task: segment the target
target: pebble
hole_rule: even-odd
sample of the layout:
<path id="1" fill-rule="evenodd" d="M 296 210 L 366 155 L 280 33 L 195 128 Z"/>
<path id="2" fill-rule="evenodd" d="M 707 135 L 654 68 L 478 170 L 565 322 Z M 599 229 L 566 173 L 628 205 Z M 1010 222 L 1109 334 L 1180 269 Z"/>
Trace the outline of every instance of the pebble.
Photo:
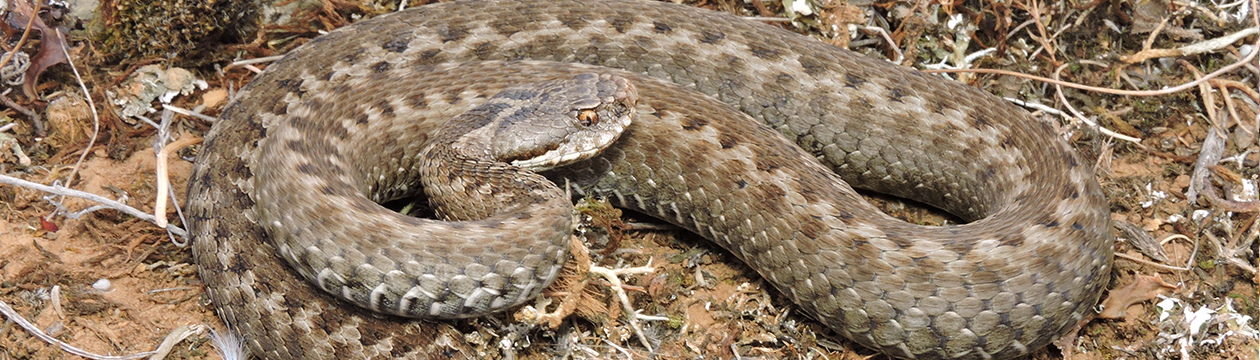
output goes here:
<path id="1" fill-rule="evenodd" d="M 102 278 L 93 283 L 92 286 L 95 290 L 106 291 L 110 290 L 111 286 L 110 280 Z"/>

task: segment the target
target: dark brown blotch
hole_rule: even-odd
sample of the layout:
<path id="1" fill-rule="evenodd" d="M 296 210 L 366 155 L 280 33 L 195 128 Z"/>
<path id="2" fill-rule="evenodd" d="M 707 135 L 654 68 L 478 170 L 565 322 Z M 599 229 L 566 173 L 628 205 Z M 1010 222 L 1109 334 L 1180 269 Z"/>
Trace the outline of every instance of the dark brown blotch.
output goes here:
<path id="1" fill-rule="evenodd" d="M 868 99 L 863 97 L 859 97 L 854 99 L 846 104 L 850 111 L 854 113 L 867 113 L 873 110 L 874 106 L 870 103 Z"/>
<path id="2" fill-rule="evenodd" d="M 284 118 L 286 125 L 292 128 L 301 128 L 307 121 L 306 119 L 301 117 L 295 116 L 289 116 Z"/>
<path id="3" fill-rule="evenodd" d="M 800 222 L 800 225 L 797 230 L 801 232 L 807 239 L 817 239 L 823 235 L 829 228 L 828 226 L 819 221 L 811 218 L 809 221 L 804 221 Z"/>
<path id="4" fill-rule="evenodd" d="M 725 39 L 726 34 L 719 31 L 706 29 L 701 31 L 699 39 L 698 39 L 700 43 L 708 44 L 713 45 L 717 45 Z"/>
<path id="5" fill-rule="evenodd" d="M 331 196 L 338 196 L 340 192 L 337 187 L 325 185 L 320 187 L 320 190 L 321 194 Z"/>
<path id="6" fill-rule="evenodd" d="M 1077 158 L 1075 154 L 1066 152 L 1063 155 L 1063 160 L 1069 167 L 1074 168 L 1080 165 Z"/>
<path id="7" fill-rule="evenodd" d="M 1007 246 L 1018 247 L 1023 245 L 1026 239 L 1022 234 L 1014 233 L 1008 233 L 1003 235 L 999 241 L 1001 245 Z"/>
<path id="8" fill-rule="evenodd" d="M 724 149 L 728 149 L 732 148 L 738 144 L 738 138 L 731 134 L 727 133 L 719 134 L 718 139 L 720 146 Z"/>
<path id="9" fill-rule="evenodd" d="M 458 92 L 451 91 L 453 92 L 449 92 L 443 93 L 443 99 L 449 104 L 454 104 L 459 103 L 462 99 Z"/>
<path id="10" fill-rule="evenodd" d="M 576 31 L 581 30 L 589 26 L 589 22 L 579 15 L 566 12 L 561 13 L 556 15 L 556 18 L 560 23 L 569 28 Z"/>
<path id="11" fill-rule="evenodd" d="M 784 166 L 783 158 L 770 154 L 759 154 L 753 158 L 754 164 L 757 170 L 764 172 L 771 172 Z"/>
<path id="12" fill-rule="evenodd" d="M 490 60 L 494 57 L 497 50 L 498 46 L 489 41 L 486 41 L 478 44 L 474 47 L 473 52 L 476 57 L 481 60 Z"/>
<path id="13" fill-rule="evenodd" d="M 428 62 L 432 62 L 437 55 L 441 53 L 441 49 L 431 49 L 423 51 L 419 54 L 419 58 Z"/>
<path id="14" fill-rule="evenodd" d="M 861 77 L 850 73 L 845 73 L 844 76 L 844 81 L 847 87 L 856 89 L 863 84 L 868 82 Z"/>
<path id="15" fill-rule="evenodd" d="M 970 253 L 974 247 L 974 241 L 957 240 L 949 241 L 945 244 L 944 248 L 949 251 L 959 254 L 963 254 Z M 960 239 L 961 237 L 957 230 L 951 229 L 948 232 L 951 239 Z M 889 239 L 904 238 L 906 237 L 899 237 L 889 236 Z"/>
<path id="16" fill-rule="evenodd" d="M 405 39 L 394 39 L 381 45 L 382 49 L 383 49 L 389 52 L 397 53 L 401 53 L 405 51 L 408 47 L 409 41 Z"/>
<path id="17" fill-rule="evenodd" d="M 522 23 L 517 21 L 512 21 L 508 19 L 498 19 L 487 24 L 498 34 L 504 37 L 509 37 L 522 30 Z"/>
<path id="18" fill-rule="evenodd" d="M 364 213 L 368 213 L 374 211 L 375 207 L 371 206 L 372 202 L 368 201 L 354 201 L 350 202 L 357 212 Z"/>
<path id="19" fill-rule="evenodd" d="M 799 60 L 800 65 L 806 74 L 813 76 L 817 76 L 822 73 L 826 72 L 826 65 L 814 58 L 806 56 L 802 56 Z"/>
<path id="20" fill-rule="evenodd" d="M 381 61 L 370 66 L 373 72 L 378 74 L 383 73 L 391 69 L 391 64 L 385 61 Z"/>
<path id="21" fill-rule="evenodd" d="M 358 58 L 364 54 L 365 49 L 361 48 L 357 48 L 352 51 L 347 52 L 343 58 L 346 63 L 353 64 L 358 62 Z"/>
<path id="22" fill-rule="evenodd" d="M 456 21 L 455 23 L 450 23 L 437 29 L 437 32 L 442 42 L 445 43 L 462 40 L 469 35 L 468 29 Z"/>
<path id="23" fill-rule="evenodd" d="M 658 21 L 653 21 L 653 32 L 660 34 L 666 34 L 672 31 L 672 27 L 665 23 Z"/>
<path id="24" fill-rule="evenodd" d="M 290 140 L 285 143 L 286 148 L 292 151 L 297 152 L 302 152 L 306 146 L 303 142 L 296 140 Z"/>
<path id="25" fill-rule="evenodd" d="M 312 165 L 308 163 L 302 163 L 302 164 L 297 165 L 296 170 L 301 173 L 310 175 L 315 173 L 316 168 Z"/>
<path id="26" fill-rule="evenodd" d="M 340 125 L 328 126 L 328 135 L 334 138 L 340 138 L 343 140 L 350 137 L 350 132 Z M 367 125 L 368 121 L 368 114 L 361 111 L 355 116 L 354 121 L 359 123 L 359 125 Z M 332 145 L 328 145 L 330 150 Z"/>
<path id="27" fill-rule="evenodd" d="M 515 52 L 518 59 L 525 57 L 529 54 L 546 54 L 554 51 L 562 47 L 566 43 L 566 38 L 560 35 L 551 35 L 549 36 L 538 36 L 532 41 L 523 44 L 517 48 Z"/>
<path id="28" fill-rule="evenodd" d="M 283 101 L 273 101 L 268 104 L 264 104 L 264 106 L 269 106 L 268 113 L 278 115 L 287 115 L 287 103 Z"/>
<path id="29" fill-rule="evenodd" d="M 940 98 L 931 98 L 926 101 L 929 111 L 935 114 L 944 115 L 944 111 L 947 107 L 947 106 L 944 100 Z"/>
<path id="30" fill-rule="evenodd" d="M 774 61 L 779 59 L 782 55 L 775 49 L 761 46 L 757 44 L 748 44 L 749 51 L 757 58 L 769 61 Z"/>
<path id="31" fill-rule="evenodd" d="M 684 130 L 691 131 L 695 131 L 700 129 L 708 125 L 709 123 L 708 119 L 692 115 L 688 115 L 682 119 L 682 126 Z"/>
<path id="32" fill-rule="evenodd" d="M 1015 142 L 1015 137 L 1007 135 L 1002 138 L 998 145 L 1004 149 L 1010 149 L 1016 147 Z"/>
<path id="33" fill-rule="evenodd" d="M 776 82 L 778 84 L 785 87 L 793 85 L 797 83 L 796 79 L 791 75 L 787 73 L 780 73 L 775 76 Z"/>
<path id="34" fill-rule="evenodd" d="M 387 117 L 393 117 L 395 114 L 395 109 L 388 99 L 380 98 L 375 103 L 374 107 L 380 110 L 381 115 Z"/>
<path id="35" fill-rule="evenodd" d="M 618 33 L 624 33 L 633 25 L 635 21 L 627 18 L 616 15 L 606 20 Z"/>
<path id="36" fill-rule="evenodd" d="M 304 82 L 302 79 L 284 79 L 276 82 L 278 86 L 288 92 L 297 94 L 300 98 L 304 93 L 304 91 L 302 91 L 301 87 Z"/>
<path id="37" fill-rule="evenodd" d="M 761 193 L 763 199 L 768 199 L 767 205 L 773 208 L 775 205 L 779 205 L 780 201 L 779 200 L 785 197 L 786 193 L 782 188 L 776 185 L 764 183 L 757 185 L 757 191 Z M 776 214 L 781 212 L 767 212 Z"/>
<path id="38" fill-rule="evenodd" d="M 904 103 L 905 102 L 901 99 L 906 96 L 906 91 L 898 87 L 893 87 L 890 92 L 890 100 L 900 103 Z"/>
<path id="39" fill-rule="evenodd" d="M 427 101 L 421 96 L 416 95 L 414 96 L 410 96 L 405 99 L 407 105 L 414 109 L 423 109 L 428 107 Z"/>
<path id="40" fill-rule="evenodd" d="M 988 127 L 992 126 L 992 121 L 983 115 L 978 114 L 972 117 L 973 123 L 975 128 L 981 128 Z"/>

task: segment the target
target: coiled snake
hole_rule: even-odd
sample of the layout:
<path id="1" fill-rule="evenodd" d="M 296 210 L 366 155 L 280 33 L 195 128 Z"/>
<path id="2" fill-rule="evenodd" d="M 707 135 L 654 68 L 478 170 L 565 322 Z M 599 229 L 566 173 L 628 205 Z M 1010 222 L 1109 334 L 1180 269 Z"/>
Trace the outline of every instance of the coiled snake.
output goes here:
<path id="1" fill-rule="evenodd" d="M 439 325 L 374 315 L 324 294 L 314 283 L 372 309 L 417 309 L 421 315 L 466 316 L 506 288 L 534 294 L 549 280 L 550 266 L 567 258 L 557 244 L 526 252 L 538 239 L 508 236 L 494 242 L 425 243 L 378 235 L 413 230 L 369 215 L 381 211 L 353 198 L 369 192 L 383 200 L 407 191 L 396 175 L 412 166 L 439 126 L 514 84 L 566 78 L 579 71 L 623 75 L 639 90 L 638 116 L 618 141 L 598 156 L 545 174 L 581 195 L 593 195 L 689 229 L 731 251 L 811 315 L 851 340 L 893 356 L 927 359 L 1011 358 L 1042 347 L 1072 328 L 1091 309 L 1108 282 L 1113 250 L 1107 205 L 1090 167 L 1046 124 L 998 98 L 969 87 L 858 55 L 783 30 L 700 9 L 650 2 L 531 0 L 456 2 L 428 5 L 363 21 L 309 41 L 257 76 L 225 110 L 206 138 L 189 184 L 188 201 L 195 259 L 218 312 L 258 355 L 268 358 L 453 357 L 460 336 Z M 938 227 L 910 224 L 883 215 L 843 183 L 920 201 L 955 214 L 971 223 Z M 320 239 L 302 247 L 329 253 L 313 262 L 307 283 L 284 263 L 309 258 L 270 242 L 259 222 L 278 217 Z M 288 203 L 259 203 L 271 187 L 260 178 L 269 170 L 280 181 L 351 184 L 341 188 L 315 186 L 317 198 L 300 195 Z M 261 160 L 277 153 L 303 161 L 274 163 Z"/>

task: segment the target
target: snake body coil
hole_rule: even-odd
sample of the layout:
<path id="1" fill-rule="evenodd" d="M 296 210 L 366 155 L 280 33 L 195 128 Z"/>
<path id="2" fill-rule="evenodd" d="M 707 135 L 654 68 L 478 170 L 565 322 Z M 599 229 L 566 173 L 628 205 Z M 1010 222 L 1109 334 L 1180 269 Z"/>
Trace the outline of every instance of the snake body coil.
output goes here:
<path id="1" fill-rule="evenodd" d="M 924 359 L 1010 358 L 1040 348 L 1072 328 L 1092 307 L 1107 284 L 1113 254 L 1107 206 L 1090 168 L 1049 126 L 990 94 L 832 47 L 786 31 L 703 10 L 660 3 L 534 0 L 457 2 L 429 5 L 364 21 L 316 38 L 271 66 L 246 87 L 207 136 L 190 181 L 188 196 L 195 257 L 210 297 L 227 324 L 259 355 L 271 358 L 419 357 L 449 355 L 460 337 L 449 328 L 372 315 L 343 305 L 294 276 L 259 226 L 260 142 L 281 141 L 276 151 L 324 150 L 356 144 L 369 147 L 327 162 L 392 184 L 392 175 L 430 142 L 434 129 L 512 84 L 569 77 L 574 72 L 604 71 L 572 62 L 615 68 L 639 89 L 638 117 L 615 144 L 598 157 L 549 172 L 548 177 L 573 184 L 574 189 L 685 227 L 727 248 L 814 317 L 854 341 L 893 356 Z M 888 217 L 862 200 L 844 183 L 921 201 L 953 213 L 971 223 L 938 227 L 913 225 Z M 435 270 L 420 273 L 464 281 L 464 296 L 485 286 L 468 277 L 469 269 L 498 270 L 479 253 L 516 250 L 459 246 L 424 257 Z M 375 220 L 364 215 L 349 224 L 300 219 L 351 236 Z M 409 255 L 377 250 L 346 263 L 382 266 Z M 360 194 L 331 191 L 307 206 L 332 206 Z M 300 138 L 280 138 L 276 128 L 304 120 Z M 296 176 L 310 170 L 297 162 L 280 168 Z M 370 287 L 382 279 L 352 275 L 349 280 Z"/>

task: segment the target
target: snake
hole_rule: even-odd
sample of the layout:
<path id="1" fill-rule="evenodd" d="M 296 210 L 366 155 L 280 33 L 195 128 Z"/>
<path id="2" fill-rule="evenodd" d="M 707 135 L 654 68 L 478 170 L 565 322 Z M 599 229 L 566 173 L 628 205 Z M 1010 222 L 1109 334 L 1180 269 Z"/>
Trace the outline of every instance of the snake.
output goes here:
<path id="1" fill-rule="evenodd" d="M 449 322 L 413 319 L 468 317 L 514 305 L 540 292 L 568 256 L 561 244 L 525 235 L 551 222 L 517 213 L 514 221 L 492 221 L 480 230 L 505 234 L 485 243 L 422 231 L 432 224 L 385 212 L 374 202 L 418 191 L 408 178 L 445 125 L 523 84 L 561 80 L 586 72 L 625 78 L 636 90 L 635 117 L 611 145 L 591 157 L 541 173 L 574 196 L 595 197 L 684 228 L 728 250 L 804 312 L 846 339 L 897 359 L 1009 359 L 1041 349 L 1085 320 L 1109 283 L 1114 245 L 1107 202 L 1090 166 L 1055 130 L 1054 125 L 980 89 L 829 45 L 789 31 L 708 10 L 657 2 L 586 0 L 467 0 L 425 5 L 367 19 L 314 38 L 268 66 L 226 106 L 205 137 L 189 181 L 186 204 L 194 258 L 216 313 L 261 358 L 479 358 Z M 853 187 L 915 200 L 958 216 L 965 223 L 940 226 L 912 224 L 888 216 L 863 199 Z M 313 194 L 292 194 L 278 206 L 262 200 L 288 192 L 263 181 L 310 183 Z M 271 236 L 275 222 L 293 232 L 319 232 L 310 242 L 293 245 Z M 264 162 L 275 155 L 290 162 Z M 520 159 L 542 151 L 526 150 Z"/>

